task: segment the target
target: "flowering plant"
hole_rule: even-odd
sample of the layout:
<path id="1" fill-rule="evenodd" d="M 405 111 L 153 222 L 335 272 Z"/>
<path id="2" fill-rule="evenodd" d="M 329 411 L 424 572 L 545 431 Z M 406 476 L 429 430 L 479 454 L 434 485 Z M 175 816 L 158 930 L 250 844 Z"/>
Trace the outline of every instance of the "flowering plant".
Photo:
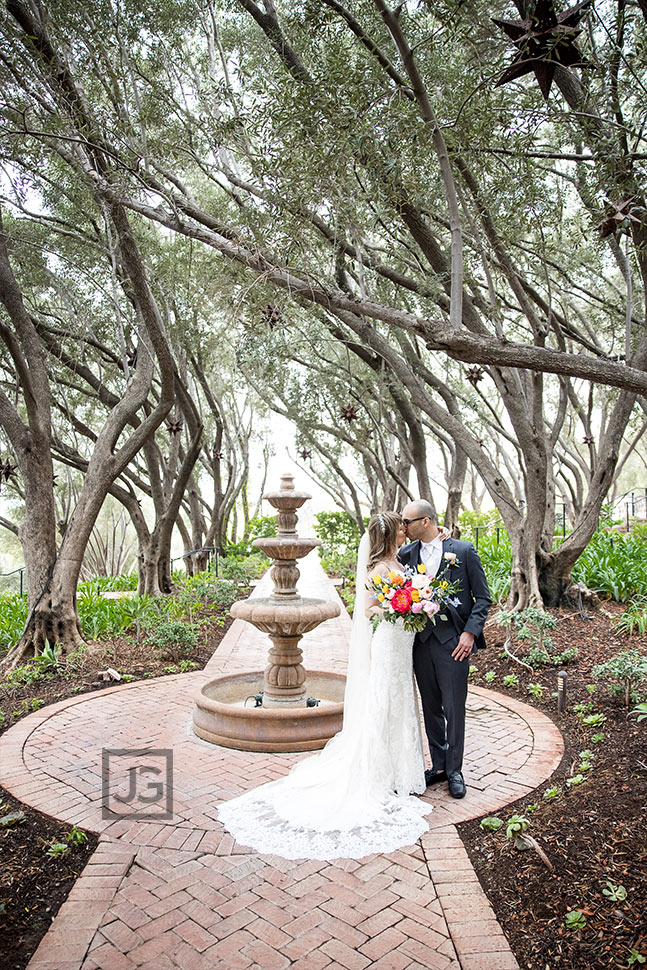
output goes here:
<path id="1" fill-rule="evenodd" d="M 450 583 L 441 573 L 435 577 L 427 575 L 425 564 L 414 566 L 402 566 L 401 571 L 391 570 L 373 574 L 367 583 L 367 589 L 380 603 L 382 610 L 371 617 L 371 621 L 374 631 L 383 619 L 392 623 L 401 618 L 405 631 L 418 633 L 423 630 L 428 622 L 436 623 L 436 614 L 442 620 L 447 620 L 447 616 L 439 612 L 446 605 L 458 606 L 459 601 L 456 595 L 460 590 L 460 582 Z M 454 557 L 451 564 L 457 564 L 458 560 Z"/>

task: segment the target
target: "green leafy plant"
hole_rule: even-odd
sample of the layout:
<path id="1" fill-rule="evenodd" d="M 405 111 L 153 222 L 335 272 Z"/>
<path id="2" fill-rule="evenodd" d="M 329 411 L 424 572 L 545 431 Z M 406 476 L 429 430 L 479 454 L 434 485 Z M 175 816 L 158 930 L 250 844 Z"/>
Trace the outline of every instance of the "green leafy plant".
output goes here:
<path id="1" fill-rule="evenodd" d="M 161 623 L 150 632 L 147 642 L 163 656 L 178 664 L 181 659 L 198 646 L 198 637 L 194 629 L 187 624 L 178 621 Z"/>
<path id="2" fill-rule="evenodd" d="M 572 575 L 575 582 L 582 581 L 590 588 L 601 594 L 621 602 L 626 602 L 639 595 L 647 595 L 647 558 L 645 554 L 645 543 L 641 530 L 635 529 L 626 535 L 603 530 L 596 532 L 587 546 L 573 567 Z"/>
<path id="3" fill-rule="evenodd" d="M 515 840 L 517 836 L 523 833 L 530 827 L 530 823 L 528 819 L 521 815 L 513 814 L 508 821 L 506 825 L 506 837 L 509 839 Z"/>
<path id="4" fill-rule="evenodd" d="M 565 922 L 568 929 L 574 931 L 583 929 L 586 925 L 586 918 L 584 914 L 581 910 L 571 910 L 565 917 Z"/>
<path id="5" fill-rule="evenodd" d="M 74 825 L 68 834 L 67 839 L 69 844 L 75 847 L 81 846 L 87 842 L 87 834 L 75 826 Z"/>
<path id="6" fill-rule="evenodd" d="M 510 674 L 504 676 L 502 682 L 504 686 L 510 688 L 517 687 L 519 682 L 516 674 Z"/>
<path id="7" fill-rule="evenodd" d="M 552 660 L 553 665 L 559 666 L 566 665 L 573 660 L 577 658 L 578 654 L 578 649 L 574 647 L 567 648 L 559 654 L 553 655 Z"/>
<path id="8" fill-rule="evenodd" d="M 643 635 L 647 634 L 647 595 L 640 595 L 633 598 L 622 614 L 614 619 L 613 626 L 618 632 L 625 633 L 630 636 L 636 634 Z"/>
<path id="9" fill-rule="evenodd" d="M 629 956 L 626 963 L 630 966 L 637 964 L 643 965 L 647 962 L 647 958 L 638 951 L 636 949 L 632 948 Z"/>
<path id="10" fill-rule="evenodd" d="M 599 732 L 592 735 L 590 740 L 594 743 L 602 743 L 605 739 L 605 733 Z"/>
<path id="11" fill-rule="evenodd" d="M 542 797 L 546 800 L 550 801 L 555 799 L 559 797 L 562 792 L 562 788 L 558 785 L 554 785 L 545 790 Z"/>
<path id="12" fill-rule="evenodd" d="M 578 717 L 581 720 L 590 713 L 591 713 L 593 709 L 593 705 L 592 700 L 588 699 L 584 702 L 580 702 L 574 705 L 572 709 L 573 711 Z"/>
<path id="13" fill-rule="evenodd" d="M 587 727 L 598 727 L 605 723 L 607 719 L 605 715 L 601 713 L 594 713 L 586 716 L 582 718 L 582 724 Z"/>
<path id="14" fill-rule="evenodd" d="M 474 665 L 470 665 L 468 673 L 470 676 L 474 675 L 478 672 L 478 668 Z"/>
<path id="15" fill-rule="evenodd" d="M 360 540 L 360 530 L 355 520 L 345 511 L 333 511 L 331 512 L 319 512 L 315 517 L 314 533 L 320 539 L 322 544 L 319 548 L 319 557 L 324 557 L 337 554 L 345 554 L 350 550 L 356 550 Z"/>
<path id="16" fill-rule="evenodd" d="M 623 696 L 625 707 L 629 707 L 632 701 L 639 701 L 643 699 L 637 695 L 636 687 L 647 683 L 647 655 L 640 653 L 637 648 L 631 648 L 594 667 L 592 672 L 594 677 L 604 679 L 612 696 Z"/>
<path id="17" fill-rule="evenodd" d="M 492 816 L 481 819 L 480 826 L 484 831 L 497 831 L 502 828 L 504 824 L 502 820 L 497 817 Z"/>
<path id="18" fill-rule="evenodd" d="M 578 766 L 578 771 L 587 771 L 593 768 L 593 761 L 595 758 L 595 754 L 591 750 L 587 749 L 579 753 L 580 762 Z"/>
<path id="19" fill-rule="evenodd" d="M 539 699 L 542 697 L 546 689 L 544 686 L 539 683 L 529 683 L 527 689 L 529 694 L 534 696 Z"/>
<path id="20" fill-rule="evenodd" d="M 602 891 L 603 895 L 613 902 L 621 902 L 626 900 L 627 896 L 627 889 L 622 885 L 614 885 L 611 881 L 607 880 L 606 883 L 606 887 Z"/>
<path id="21" fill-rule="evenodd" d="M 639 722 L 647 718 L 647 702 L 642 702 L 637 705 L 630 713 L 630 715 L 636 715 Z"/>
<path id="22" fill-rule="evenodd" d="M 485 682 L 489 684 L 495 680 L 496 676 L 496 671 L 490 670 L 485 673 L 484 678 Z"/>
<path id="23" fill-rule="evenodd" d="M 196 669 L 199 665 L 195 662 L 190 660 L 182 659 L 178 665 L 180 672 L 187 672 Z"/>
<path id="24" fill-rule="evenodd" d="M 53 839 L 47 842 L 46 856 L 55 859 L 66 856 L 70 851 L 70 846 L 65 843 L 59 842 Z"/>
<path id="25" fill-rule="evenodd" d="M 585 775 L 579 773 L 574 776 L 570 777 L 566 779 L 566 783 L 569 787 L 572 786 L 577 786 L 581 784 L 585 781 Z"/>
<path id="26" fill-rule="evenodd" d="M 525 809 L 525 811 L 529 813 L 533 813 L 539 810 L 540 808 L 540 804 L 538 803 L 532 803 L 528 805 L 527 805 Z"/>

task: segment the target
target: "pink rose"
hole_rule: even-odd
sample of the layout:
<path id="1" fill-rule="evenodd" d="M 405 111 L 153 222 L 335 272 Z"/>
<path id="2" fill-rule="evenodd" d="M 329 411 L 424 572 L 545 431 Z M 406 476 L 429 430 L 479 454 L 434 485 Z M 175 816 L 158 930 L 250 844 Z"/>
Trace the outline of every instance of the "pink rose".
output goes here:
<path id="1" fill-rule="evenodd" d="M 423 604 L 423 608 L 427 615 L 430 617 L 434 616 L 439 610 L 439 604 L 434 601 L 427 601 Z"/>
<path id="2" fill-rule="evenodd" d="M 411 606 L 411 612 L 415 614 L 419 614 L 423 609 L 423 603 L 421 602 L 413 602 Z"/>

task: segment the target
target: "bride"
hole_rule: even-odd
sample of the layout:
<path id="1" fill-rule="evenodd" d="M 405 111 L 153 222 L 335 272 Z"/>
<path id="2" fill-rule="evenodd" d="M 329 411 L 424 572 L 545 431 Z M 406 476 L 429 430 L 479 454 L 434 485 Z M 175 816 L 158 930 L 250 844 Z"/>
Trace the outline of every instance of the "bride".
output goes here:
<path id="1" fill-rule="evenodd" d="M 239 844 L 290 859 L 360 858 L 373 853 L 387 853 L 415 842 L 429 827 L 424 817 L 432 808 L 410 794 L 425 792 L 424 761 L 418 708 L 414 691 L 412 652 L 414 634 L 404 631 L 401 619 L 392 624 L 382 621 L 373 633 L 369 617 L 383 608 L 366 590 L 367 575 L 390 570 L 403 571 L 396 558 L 401 519 L 394 511 L 373 515 L 359 546 L 356 579 L 356 597 L 349 653 L 342 730 L 318 753 L 296 764 L 287 776 L 254 789 L 219 806 L 219 819 Z"/>

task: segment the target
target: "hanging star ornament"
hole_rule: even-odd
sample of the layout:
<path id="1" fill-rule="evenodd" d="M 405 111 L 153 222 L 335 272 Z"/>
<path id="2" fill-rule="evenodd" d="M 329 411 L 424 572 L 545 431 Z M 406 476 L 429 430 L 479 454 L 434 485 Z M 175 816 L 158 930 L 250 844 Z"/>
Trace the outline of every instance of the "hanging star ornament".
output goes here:
<path id="1" fill-rule="evenodd" d="M 167 426 L 169 431 L 171 435 L 175 435 L 180 433 L 182 426 L 182 422 L 179 418 L 178 420 L 167 420 Z"/>
<path id="2" fill-rule="evenodd" d="M 357 409 L 354 405 L 350 404 L 341 408 L 340 414 L 342 418 L 350 423 L 358 418 L 358 413 Z"/>
<path id="3" fill-rule="evenodd" d="M 587 445 L 591 445 L 594 444 L 594 437 L 589 435 L 585 435 L 583 439 L 583 443 Z"/>
<path id="4" fill-rule="evenodd" d="M 484 371 L 479 366 L 474 366 L 467 369 L 467 373 L 466 378 L 469 383 L 476 387 L 480 380 L 482 380 L 484 375 Z"/>
<path id="5" fill-rule="evenodd" d="M 299 453 L 303 461 L 308 460 L 311 456 L 311 451 L 307 450 L 308 449 L 303 448 Z"/>
<path id="6" fill-rule="evenodd" d="M 605 210 L 605 218 L 593 228 L 599 232 L 602 239 L 612 235 L 617 238 L 630 232 L 632 222 L 640 225 L 641 221 L 640 215 L 644 215 L 644 209 L 637 204 L 633 197 L 618 203 L 609 202 Z"/>
<path id="7" fill-rule="evenodd" d="M 492 18 L 494 23 L 509 36 L 517 48 L 516 57 L 495 84 L 499 86 L 529 73 L 534 73 L 543 96 L 547 101 L 557 66 L 591 68 L 591 63 L 584 58 L 575 43 L 582 30 L 578 26 L 593 0 L 582 0 L 559 15 L 556 11 L 553 0 L 537 0 L 533 13 L 527 20 L 503 20 Z"/>

